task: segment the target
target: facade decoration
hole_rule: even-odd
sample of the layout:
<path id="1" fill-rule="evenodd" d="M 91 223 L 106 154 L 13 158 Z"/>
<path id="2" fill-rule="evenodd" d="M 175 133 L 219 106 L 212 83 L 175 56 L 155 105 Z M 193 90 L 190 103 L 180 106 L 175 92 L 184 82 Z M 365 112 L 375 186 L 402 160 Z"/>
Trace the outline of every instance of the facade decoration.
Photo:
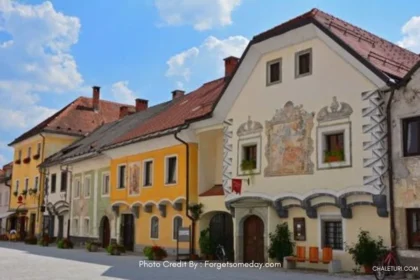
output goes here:
<path id="1" fill-rule="evenodd" d="M 252 121 L 250 116 L 248 116 L 248 121 L 240 125 L 237 131 L 237 135 L 240 137 L 261 133 L 263 131 L 263 127 L 261 123 L 256 121 Z"/>
<path id="2" fill-rule="evenodd" d="M 267 144 L 265 153 L 268 164 L 265 170 L 265 176 L 279 176 L 292 175 L 313 174 L 313 169 L 314 165 L 310 157 L 314 150 L 313 143 L 311 136 L 311 132 L 314 125 L 313 120 L 315 114 L 313 112 L 309 113 L 304 110 L 302 105 L 296 106 L 290 101 L 285 104 L 283 109 L 277 110 L 275 115 L 271 121 L 266 121 L 266 126 Z"/>
<path id="3" fill-rule="evenodd" d="M 231 193 L 232 166 L 232 138 L 233 134 L 232 130 L 233 120 L 229 119 L 224 121 L 223 128 L 224 139 L 223 140 L 223 178 L 222 180 L 223 184 L 223 188 L 225 195 L 227 195 Z"/>
<path id="4" fill-rule="evenodd" d="M 370 120 L 368 124 L 363 125 L 363 133 L 368 134 L 371 141 L 367 141 L 363 143 L 363 147 L 364 151 L 371 151 L 372 155 L 370 158 L 364 158 L 363 163 L 365 168 L 370 168 L 373 173 L 369 176 L 364 176 L 363 181 L 364 185 L 374 187 L 382 193 L 385 189 L 384 177 L 387 172 L 387 153 L 388 151 L 386 138 L 387 138 L 385 102 L 378 90 L 372 91 L 362 93 L 362 100 L 368 102 L 368 106 L 362 110 L 363 118 Z"/>
<path id="5" fill-rule="evenodd" d="M 332 105 L 323 107 L 318 113 L 317 116 L 317 121 L 320 122 L 332 121 L 336 120 L 350 117 L 350 116 L 353 112 L 353 110 L 349 104 L 344 102 L 338 102 L 336 96 L 334 96 L 331 104 Z"/>
<path id="6" fill-rule="evenodd" d="M 140 193 L 140 163 L 131 163 L 129 166 L 129 180 L 128 184 L 129 188 L 128 189 L 129 195 L 139 195 Z"/>

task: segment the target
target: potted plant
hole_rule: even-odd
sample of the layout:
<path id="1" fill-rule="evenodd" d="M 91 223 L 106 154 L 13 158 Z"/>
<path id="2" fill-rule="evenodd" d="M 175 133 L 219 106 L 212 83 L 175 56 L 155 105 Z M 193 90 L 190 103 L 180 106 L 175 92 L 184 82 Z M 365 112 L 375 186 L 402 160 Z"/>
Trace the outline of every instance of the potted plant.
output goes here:
<path id="1" fill-rule="evenodd" d="M 38 190 L 36 189 L 38 188 L 33 188 L 31 189 L 30 190 L 30 195 L 36 195 Z"/>
<path id="2" fill-rule="evenodd" d="M 246 173 L 251 176 L 253 176 L 253 171 L 256 167 L 256 161 L 254 160 L 244 160 L 246 159 L 242 160 L 240 167 L 242 171 Z"/>
<path id="3" fill-rule="evenodd" d="M 37 154 L 33 156 L 34 161 L 35 160 L 38 160 L 40 158 L 40 154 Z"/>
<path id="4" fill-rule="evenodd" d="M 125 252 L 125 248 L 121 245 L 115 243 L 111 243 L 107 248 L 107 250 L 108 254 L 113 255 L 119 256 L 120 254 Z"/>
<path id="5" fill-rule="evenodd" d="M 202 255 L 203 255 L 205 259 L 212 259 L 212 250 L 211 245 L 210 232 L 209 228 L 206 229 L 201 231 L 199 241 L 200 251 Z"/>
<path id="6" fill-rule="evenodd" d="M 190 204 L 188 207 L 191 213 L 191 215 L 194 220 L 198 220 L 203 212 L 202 207 L 203 209 L 203 204 L 201 203 L 198 204 L 194 203 L 195 204 Z"/>
<path id="7" fill-rule="evenodd" d="M 34 236 L 29 236 L 25 238 L 24 242 L 25 244 L 36 245 L 38 241 L 36 237 Z"/>
<path id="8" fill-rule="evenodd" d="M 28 192 L 25 188 L 23 191 L 22 189 L 22 195 L 26 197 L 26 196 Z"/>
<path id="9" fill-rule="evenodd" d="M 372 267 L 374 263 L 378 258 L 380 256 L 386 253 L 386 247 L 384 246 L 382 236 L 377 240 L 373 239 L 368 231 L 361 230 L 358 235 L 358 239 L 357 243 L 352 246 L 346 246 L 346 250 L 351 256 L 356 265 L 364 266 L 365 273 L 372 274 Z"/>
<path id="10" fill-rule="evenodd" d="M 38 245 L 43 246 L 45 247 L 49 245 L 50 241 L 48 234 L 44 234 L 43 237 L 38 240 Z"/>
<path id="11" fill-rule="evenodd" d="M 57 248 L 64 249 L 73 249 L 73 245 L 72 241 L 66 238 L 62 239 L 57 242 Z"/>
<path id="12" fill-rule="evenodd" d="M 159 246 L 155 245 L 153 246 L 148 246 L 143 249 L 143 252 L 149 261 L 150 260 L 160 261 L 167 257 L 167 253 L 165 249 Z"/>
<path id="13" fill-rule="evenodd" d="M 144 255 L 146 256 L 148 260 L 153 260 L 153 252 L 152 247 L 148 246 L 146 246 L 143 250 Z"/>
<path id="14" fill-rule="evenodd" d="M 283 262 L 283 259 L 286 257 L 292 256 L 295 244 L 292 240 L 292 235 L 288 228 L 287 222 L 277 225 L 275 231 L 269 234 L 270 242 L 268 253 L 271 259 L 275 259 L 280 262 Z"/>
<path id="15" fill-rule="evenodd" d="M 100 244 L 99 242 L 95 241 L 90 241 L 92 242 L 87 242 L 86 245 L 86 250 L 90 252 L 97 252 L 99 248 Z"/>
<path id="16" fill-rule="evenodd" d="M 18 195 L 18 191 L 14 191 L 13 194 L 16 198 Z"/>
<path id="17" fill-rule="evenodd" d="M 344 161 L 344 151 L 342 150 L 337 150 L 333 151 L 325 151 L 324 154 L 324 162 L 329 163 L 333 162 L 337 162 Z"/>
<path id="18" fill-rule="evenodd" d="M 28 164 L 30 162 L 31 158 L 30 157 L 26 157 L 23 161 L 23 163 Z"/>

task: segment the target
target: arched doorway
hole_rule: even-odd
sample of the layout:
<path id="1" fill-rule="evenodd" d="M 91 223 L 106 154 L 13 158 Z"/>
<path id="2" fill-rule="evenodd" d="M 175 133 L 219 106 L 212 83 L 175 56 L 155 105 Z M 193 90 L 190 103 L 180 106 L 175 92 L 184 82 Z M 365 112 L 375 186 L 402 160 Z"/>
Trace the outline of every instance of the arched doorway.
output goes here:
<path id="1" fill-rule="evenodd" d="M 244 223 L 244 262 L 252 262 L 263 263 L 265 262 L 264 253 L 264 224 L 262 220 L 257 216 L 253 215 L 248 217 L 247 217 Z"/>
<path id="2" fill-rule="evenodd" d="M 109 220 L 107 216 L 103 216 L 101 220 L 101 239 L 102 247 L 105 248 L 110 244 L 110 225 Z"/>
<path id="3" fill-rule="evenodd" d="M 216 246 L 220 244 L 224 246 L 227 256 L 230 261 L 234 261 L 233 237 L 233 222 L 231 214 L 221 212 L 214 215 L 211 219 L 209 225 L 210 233 L 210 237 L 213 250 L 215 250 Z"/>

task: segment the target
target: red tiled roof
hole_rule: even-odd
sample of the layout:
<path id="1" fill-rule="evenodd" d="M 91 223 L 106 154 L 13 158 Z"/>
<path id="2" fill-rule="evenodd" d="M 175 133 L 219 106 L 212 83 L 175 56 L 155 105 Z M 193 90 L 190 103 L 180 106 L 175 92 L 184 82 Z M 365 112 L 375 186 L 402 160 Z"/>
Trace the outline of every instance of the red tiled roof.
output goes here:
<path id="1" fill-rule="evenodd" d="M 199 195 L 200 197 L 207 196 L 219 196 L 224 195 L 224 191 L 222 185 L 215 185 L 215 186 L 204 192 Z"/>
<path id="2" fill-rule="evenodd" d="M 300 23 L 306 20 L 310 20 L 319 24 L 328 30 L 356 52 L 376 68 L 382 72 L 397 78 L 403 78 L 406 73 L 420 60 L 420 56 L 412 52 L 375 35 L 349 23 L 317 9 L 312 10 L 295 18 L 273 28 L 254 37 L 255 41 L 262 41 L 287 31 L 287 26 L 294 26 L 298 27 Z"/>
<path id="3" fill-rule="evenodd" d="M 95 111 L 92 105 L 92 98 L 80 97 L 62 109 L 36 126 L 24 133 L 8 145 L 12 145 L 37 134 L 43 131 L 47 131 L 55 133 L 83 136 L 105 123 L 109 123 L 118 119 L 121 106 L 128 106 L 131 113 L 135 110 L 133 106 L 102 100 L 99 101 L 99 109 Z"/>
<path id="4" fill-rule="evenodd" d="M 174 104 L 161 113 L 142 124 L 115 140 L 113 144 L 121 143 L 133 139 L 153 133 L 177 127 L 184 124 L 189 120 L 201 118 L 206 116 L 212 112 L 214 104 L 219 97 L 225 84 L 225 78 L 221 78 L 216 80 L 206 83 L 196 90 L 190 93 L 180 97 L 178 97 Z"/>

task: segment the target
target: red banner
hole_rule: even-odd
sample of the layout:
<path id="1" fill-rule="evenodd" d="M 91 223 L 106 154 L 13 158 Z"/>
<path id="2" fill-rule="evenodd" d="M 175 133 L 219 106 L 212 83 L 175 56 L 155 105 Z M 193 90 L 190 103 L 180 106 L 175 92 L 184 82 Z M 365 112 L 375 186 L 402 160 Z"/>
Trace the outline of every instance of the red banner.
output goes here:
<path id="1" fill-rule="evenodd" d="M 242 183 L 242 179 L 232 179 L 232 192 L 239 194 L 241 194 Z"/>

